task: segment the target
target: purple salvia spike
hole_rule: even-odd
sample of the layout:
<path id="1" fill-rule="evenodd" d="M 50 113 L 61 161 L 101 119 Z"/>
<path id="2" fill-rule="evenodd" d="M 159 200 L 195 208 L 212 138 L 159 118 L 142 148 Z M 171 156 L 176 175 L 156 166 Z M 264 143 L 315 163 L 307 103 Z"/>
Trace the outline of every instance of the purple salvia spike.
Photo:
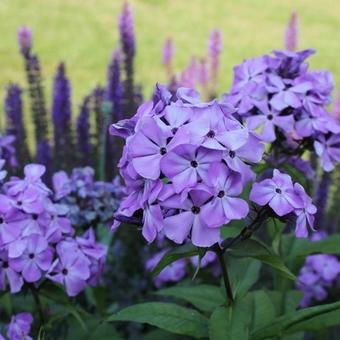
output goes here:
<path id="1" fill-rule="evenodd" d="M 22 90 L 18 85 L 14 84 L 10 84 L 7 89 L 4 108 L 5 108 L 7 124 L 7 133 L 15 137 L 14 145 L 16 152 L 16 156 L 19 164 L 23 166 L 25 164 L 29 163 L 30 159 L 29 151 L 27 146 L 26 133 L 25 126 L 23 121 L 22 94 Z"/>
<path id="2" fill-rule="evenodd" d="M 54 80 L 53 91 L 52 117 L 54 128 L 54 153 L 55 161 L 60 169 L 67 169 L 71 167 L 74 155 L 73 150 L 73 146 L 71 122 L 71 87 L 69 79 L 67 77 L 64 63 L 60 63 L 57 70 Z"/>
<path id="3" fill-rule="evenodd" d="M 36 159 L 37 163 L 44 165 L 46 167 L 46 171 L 42 177 L 44 181 L 47 185 L 51 185 L 51 178 L 53 169 L 52 165 L 52 161 L 51 152 L 49 144 L 47 140 L 41 140 L 37 145 L 36 155 Z"/>
<path id="4" fill-rule="evenodd" d="M 18 38 L 19 48 L 20 46 L 20 52 L 26 57 L 29 55 L 32 47 L 32 32 L 30 28 L 26 26 L 21 26 L 18 30 L 17 34 Z"/>
<path id="5" fill-rule="evenodd" d="M 212 83 L 212 90 L 211 96 L 215 96 L 216 89 L 218 84 L 218 75 L 220 68 L 220 55 L 222 51 L 223 47 L 222 40 L 222 36 L 221 31 L 220 31 L 216 29 L 210 33 L 208 45 L 208 55 L 210 66 L 210 75 Z"/>
<path id="6" fill-rule="evenodd" d="M 298 47 L 298 16 L 296 12 L 293 12 L 290 17 L 285 33 L 285 48 L 289 51 L 296 51 Z"/>
<path id="7" fill-rule="evenodd" d="M 89 165 L 91 162 L 91 155 L 92 147 L 90 139 L 90 124 L 89 119 L 90 111 L 89 104 L 90 100 L 90 96 L 86 96 L 83 101 L 80 107 L 80 111 L 79 115 L 77 119 L 77 147 L 79 155 L 79 160 L 81 165 Z"/>
<path id="8" fill-rule="evenodd" d="M 134 114 L 136 107 L 134 95 L 134 57 L 136 52 L 135 43 L 134 23 L 133 19 L 132 10 L 128 2 L 129 1 L 125 1 L 123 6 L 122 11 L 119 17 L 119 23 L 120 41 L 124 59 L 125 80 L 124 84 L 125 90 L 125 99 L 127 102 L 125 106 L 126 114 L 129 115 Z"/>
<path id="9" fill-rule="evenodd" d="M 167 38 L 164 43 L 162 52 L 162 63 L 164 66 L 166 70 L 169 82 L 170 81 L 171 81 L 173 77 L 173 66 L 172 62 L 175 51 L 175 47 L 174 46 L 173 41 L 171 38 Z"/>

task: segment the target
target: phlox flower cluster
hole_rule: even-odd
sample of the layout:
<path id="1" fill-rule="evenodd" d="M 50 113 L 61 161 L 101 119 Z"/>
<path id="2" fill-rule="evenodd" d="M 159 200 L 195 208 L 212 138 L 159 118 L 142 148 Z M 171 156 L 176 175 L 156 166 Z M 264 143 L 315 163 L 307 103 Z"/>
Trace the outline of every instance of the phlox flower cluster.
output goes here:
<path id="1" fill-rule="evenodd" d="M 274 51 L 272 55 L 267 55 L 246 60 L 234 68 L 234 77 L 231 91 L 223 96 L 222 102 L 231 103 L 238 109 L 238 113 L 250 131 L 256 130 L 260 138 L 266 142 L 276 142 L 286 148 L 305 150 L 305 148 L 314 149 L 320 159 L 321 165 L 325 171 L 333 171 L 335 163 L 340 161 L 340 124 L 325 108 L 331 103 L 331 93 L 334 86 L 331 74 L 326 71 L 309 71 L 306 59 L 313 54 L 313 50 L 308 49 L 299 52 L 287 51 Z"/>
<path id="2" fill-rule="evenodd" d="M 301 269 L 297 281 L 297 286 L 303 293 L 303 297 L 300 303 L 301 307 L 308 307 L 314 302 L 326 300 L 329 294 L 329 289 L 336 286 L 339 281 L 340 269 L 340 261 L 335 255 L 319 254 L 317 255 L 312 255 L 307 257 L 304 265 Z M 322 235 L 322 233 L 315 233 L 311 240 L 316 241 L 326 237 L 326 235 Z"/>
<path id="3" fill-rule="evenodd" d="M 31 326 L 33 321 L 33 318 L 31 314 L 26 312 L 22 312 L 24 313 L 19 313 L 11 317 L 11 320 L 7 327 L 7 333 L 6 331 L 7 338 L 6 338 L 0 334 L 0 340 L 7 340 L 5 339 L 14 340 L 31 340 L 33 339 L 29 334 L 31 330 Z"/>
<path id="4" fill-rule="evenodd" d="M 102 224 L 107 225 L 112 218 L 112 212 L 118 208 L 120 196 L 122 195 L 122 189 L 120 185 L 118 177 L 112 182 L 108 182 L 96 181 L 94 177 L 95 173 L 93 168 L 88 167 L 74 169 L 69 177 L 65 171 L 59 171 L 53 175 L 54 200 L 68 208 L 67 216 L 70 220 L 72 225 L 76 228 L 87 228 L 93 224 Z"/>
<path id="5" fill-rule="evenodd" d="M 261 206 L 265 206 L 267 205 L 280 217 L 291 215 L 295 218 L 296 224 L 295 233 L 297 237 L 308 237 L 308 225 L 312 230 L 314 226 L 314 215 L 317 210 L 313 204 L 311 199 L 299 183 L 293 183 L 291 178 L 289 175 L 282 173 L 278 170 L 274 169 L 272 178 L 268 178 L 258 183 L 253 184 L 250 194 L 250 199 Z"/>
<path id="6" fill-rule="evenodd" d="M 174 96 L 162 86 L 157 86 L 153 100 L 143 104 L 132 118 L 121 121 L 111 126 L 111 133 L 125 138 L 126 142 L 119 165 L 120 171 L 125 183 L 127 196 L 121 202 L 113 227 L 119 226 L 119 220 L 137 219 L 141 223 L 143 235 L 147 241 L 153 242 L 161 231 L 169 239 L 180 245 L 190 239 L 195 246 L 208 247 L 220 241 L 220 226 L 234 220 L 242 219 L 247 216 L 249 209 L 247 202 L 240 197 L 245 185 L 255 177 L 250 164 L 259 162 L 262 158 L 264 147 L 258 138 L 235 118 L 233 106 L 212 101 L 207 103 L 202 103 L 197 92 L 187 88 L 179 88 Z"/>
<path id="7" fill-rule="evenodd" d="M 68 295 L 73 296 L 78 294 L 88 284 L 95 284 L 102 271 L 106 255 L 106 247 L 96 242 L 93 231 L 89 229 L 81 236 L 75 236 L 74 230 L 67 216 L 67 207 L 56 203 L 51 200 L 52 192 L 41 180 L 45 172 L 45 167 L 37 164 L 30 164 L 25 166 L 24 171 L 25 177 L 22 179 L 14 177 L 4 183 L 2 192 L 0 196 L 0 290 L 9 289 L 13 293 L 20 292 L 25 284 L 38 286 L 44 280 L 50 280 L 62 284 L 65 288 Z"/>

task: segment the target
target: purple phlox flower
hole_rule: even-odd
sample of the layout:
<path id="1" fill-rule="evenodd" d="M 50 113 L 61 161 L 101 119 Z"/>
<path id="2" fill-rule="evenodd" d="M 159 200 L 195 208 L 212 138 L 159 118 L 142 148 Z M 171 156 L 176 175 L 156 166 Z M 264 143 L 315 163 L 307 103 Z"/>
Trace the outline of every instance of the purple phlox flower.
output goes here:
<path id="1" fill-rule="evenodd" d="M 268 204 L 278 216 L 282 216 L 286 215 L 292 211 L 297 208 L 301 208 L 302 206 L 301 198 L 295 193 L 291 177 L 289 175 L 282 173 L 278 170 L 274 169 L 273 173 L 273 177 L 270 179 L 266 179 L 258 183 L 254 183 L 251 190 L 250 195 L 250 199 L 256 203 L 262 206 Z"/>
<path id="2" fill-rule="evenodd" d="M 69 246 L 65 241 L 58 244 L 57 249 L 58 258 L 52 265 L 46 277 L 53 281 L 61 284 L 65 286 L 66 291 L 69 296 L 75 296 L 81 292 L 86 286 L 86 282 L 90 277 L 89 260 L 84 257 L 86 256 L 79 256 L 79 250 L 77 250 L 77 245 L 70 244 Z"/>
<path id="3" fill-rule="evenodd" d="M 2 169 L 4 168 L 6 161 L 4 159 L 0 159 L 0 183 L 7 175 L 7 171 Z"/>
<path id="4" fill-rule="evenodd" d="M 14 270 L 21 274 L 26 282 L 37 282 L 42 276 L 42 272 L 47 272 L 52 264 L 53 254 L 53 250 L 49 246 L 47 240 L 42 236 L 37 234 L 33 234 L 29 236 L 14 242 L 9 245 L 9 264 Z"/>
<path id="5" fill-rule="evenodd" d="M 267 62 L 274 71 L 280 76 L 285 79 L 292 79 L 298 76 L 306 73 L 308 69 L 308 64 L 304 62 L 307 58 L 315 53 L 315 50 L 311 49 L 307 49 L 300 51 L 296 52 L 290 51 L 283 51 L 277 50 L 273 51 L 274 57 L 269 56 L 266 58 Z"/>
<path id="6" fill-rule="evenodd" d="M 298 135 L 302 137 L 309 137 L 313 135 L 318 132 L 327 133 L 328 131 L 329 117 L 326 116 L 328 115 L 322 114 L 312 115 L 307 112 L 304 110 L 302 110 L 301 115 L 298 120 L 295 124 L 295 128 Z"/>
<path id="7" fill-rule="evenodd" d="M 193 113 L 193 109 L 190 107 L 184 107 L 182 103 L 171 103 L 170 105 L 166 106 L 161 115 L 162 118 L 171 129 L 172 133 L 175 134 L 179 128 L 183 126 L 189 122 L 192 117 Z"/>
<path id="8" fill-rule="evenodd" d="M 17 32 L 18 40 L 18 41 L 21 53 L 25 56 L 28 55 L 32 47 L 32 32 L 30 28 L 26 26 L 20 26 Z"/>
<path id="9" fill-rule="evenodd" d="M 319 232 L 314 232 L 311 236 L 311 238 L 310 238 L 312 242 L 315 242 L 320 241 L 327 238 L 328 235 L 327 234 L 325 231 L 317 231 Z"/>
<path id="10" fill-rule="evenodd" d="M 242 181 L 244 184 L 249 181 L 255 179 L 255 173 L 251 170 L 251 166 L 247 163 L 258 163 L 262 158 L 264 150 L 264 145 L 256 135 L 249 131 L 248 140 L 245 144 L 240 147 L 233 148 L 231 149 L 227 149 L 224 153 L 223 159 L 231 170 L 239 173 L 242 177 Z"/>
<path id="11" fill-rule="evenodd" d="M 246 119 L 247 123 L 247 127 L 251 130 L 260 129 L 259 134 L 260 139 L 266 142 L 273 142 L 276 138 L 275 127 L 281 128 L 283 131 L 288 132 L 292 131 L 294 126 L 294 118 L 292 114 L 286 115 L 280 115 L 280 112 L 273 109 L 269 109 L 268 103 L 264 102 L 260 102 L 256 104 L 259 114 L 251 116 Z"/>
<path id="12" fill-rule="evenodd" d="M 276 75 L 268 75 L 266 88 L 268 92 L 274 94 L 270 101 L 271 106 L 275 109 L 279 111 L 283 110 L 288 107 L 297 108 L 302 107 L 302 98 L 305 98 L 307 93 L 312 89 L 312 83 L 308 81 L 303 80 L 298 82 L 292 86 L 287 87 L 282 78 Z"/>
<path id="13" fill-rule="evenodd" d="M 72 190 L 71 184 L 71 180 L 65 171 L 58 171 L 53 175 L 52 180 L 53 187 L 55 194 L 55 198 L 58 200 L 70 194 Z"/>
<path id="14" fill-rule="evenodd" d="M 200 118 L 185 126 L 184 128 L 190 135 L 190 143 L 200 145 L 210 149 L 222 150 L 239 148 L 246 143 L 249 135 L 248 130 L 236 120 L 232 118 L 225 117 L 220 106 L 216 103 L 214 106 L 203 108 L 199 111 Z"/>
<path id="15" fill-rule="evenodd" d="M 14 206 L 18 209 L 26 213 L 33 214 L 40 214 L 44 209 L 44 205 L 46 198 L 46 196 L 41 194 L 41 192 L 35 187 L 29 187 L 24 191 L 19 193 L 19 194 L 12 198 L 14 203 Z"/>
<path id="16" fill-rule="evenodd" d="M 294 191 L 300 198 L 303 203 L 302 207 L 297 209 L 294 211 L 297 216 L 295 233 L 297 237 L 308 237 L 308 231 L 307 224 L 314 231 L 314 215 L 317 211 L 316 206 L 312 204 L 312 200 L 306 193 L 303 187 L 298 183 L 294 183 Z"/>
<path id="17" fill-rule="evenodd" d="M 46 185 L 42 182 L 41 178 L 44 174 L 46 170 L 45 166 L 37 164 L 29 164 L 24 167 L 25 178 L 23 179 L 14 178 L 10 181 L 6 183 L 7 191 L 12 197 L 28 189 L 34 187 L 32 188 L 39 190 L 43 194 L 48 194 L 51 192 Z"/>
<path id="18" fill-rule="evenodd" d="M 340 91 L 338 91 L 336 98 L 334 102 L 333 109 L 331 112 L 331 114 L 338 123 L 340 123 Z"/>
<path id="19" fill-rule="evenodd" d="M 197 186 L 197 188 L 190 191 L 187 198 L 183 201 L 180 195 L 173 195 L 166 199 L 160 203 L 162 207 L 179 210 L 177 214 L 164 218 L 164 232 L 166 237 L 179 244 L 183 243 L 190 236 L 193 244 L 200 247 L 208 247 L 220 241 L 220 232 L 219 228 L 209 228 L 207 225 L 207 221 L 203 219 L 202 211 L 205 204 L 213 197 L 209 191 L 204 187 Z"/>
<path id="20" fill-rule="evenodd" d="M 174 137 L 170 128 L 157 118 L 145 117 L 141 123 L 138 131 L 133 137 L 133 142 L 131 139 L 130 148 L 132 163 L 137 173 L 146 178 L 155 180 L 155 179 L 159 178 L 160 172 L 160 162 L 164 155 L 176 146 L 187 141 L 188 137 L 179 130 L 176 133 Z"/>
<path id="21" fill-rule="evenodd" d="M 188 189 L 193 187 L 200 181 L 207 182 L 209 178 L 209 167 L 213 162 L 220 163 L 222 158 L 222 152 L 218 150 L 211 150 L 204 147 L 199 147 L 189 144 L 181 144 L 165 155 L 161 161 L 161 170 L 172 182 L 176 193 L 182 192 L 185 188 Z"/>
<path id="22" fill-rule="evenodd" d="M 29 313 L 23 312 L 25 313 L 20 313 L 12 316 L 11 321 L 8 327 L 7 335 L 10 340 L 32 340 L 33 338 L 29 336 L 33 319 L 32 315 Z"/>
<path id="23" fill-rule="evenodd" d="M 0 247 L 14 241 L 20 236 L 21 230 L 17 224 L 18 218 L 21 214 L 14 207 L 13 201 L 5 195 L 0 194 Z"/>
<path id="24" fill-rule="evenodd" d="M 210 103 L 207 104 L 201 103 L 201 100 L 200 95 L 195 89 L 186 87 L 179 87 L 176 92 L 176 95 L 177 99 L 181 101 L 182 103 L 187 104 L 190 106 L 196 105 L 198 107 L 203 107 L 210 106 Z"/>
<path id="25" fill-rule="evenodd" d="M 128 119 L 124 119 L 116 123 L 111 125 L 109 131 L 111 135 L 126 138 L 133 135 L 135 132 L 136 125 L 139 120 L 141 117 L 150 115 L 152 111 L 153 107 L 153 103 L 152 101 L 148 101 L 144 103 L 138 108 L 137 112 L 132 118 Z"/>
<path id="26" fill-rule="evenodd" d="M 56 243 L 63 239 L 66 236 L 70 236 L 74 235 L 74 230 L 71 225 L 71 222 L 67 216 L 69 210 L 66 205 L 58 204 L 54 204 L 50 202 L 46 205 L 46 209 L 45 213 L 40 216 L 39 220 L 40 224 L 42 224 L 45 236 L 50 243 Z"/>
<path id="27" fill-rule="evenodd" d="M 153 108 L 152 111 L 156 114 L 157 114 L 163 111 L 163 109 L 173 101 L 173 95 L 169 90 L 167 86 L 157 83 L 156 84 L 152 97 Z"/>
<path id="28" fill-rule="evenodd" d="M 95 234 L 92 228 L 90 228 L 84 233 L 82 237 L 77 237 L 76 240 L 82 252 L 87 256 L 90 261 L 90 277 L 88 281 L 89 284 L 94 285 L 97 283 L 104 269 L 104 266 L 107 253 L 107 246 L 96 242 Z"/>
<path id="29" fill-rule="evenodd" d="M 295 51 L 297 50 L 298 42 L 298 16 L 296 12 L 293 12 L 290 17 L 285 33 L 285 48 L 289 51 Z"/>
<path id="30" fill-rule="evenodd" d="M 9 285 L 11 294 L 16 293 L 20 291 L 24 283 L 22 276 L 18 273 L 11 267 L 9 263 L 8 252 L 5 248 L 0 249 L 0 289 L 4 291 L 7 287 L 7 283 Z"/>
<path id="31" fill-rule="evenodd" d="M 327 282 L 330 282 L 336 279 L 340 273 L 340 263 L 336 256 L 324 254 L 320 254 L 316 255 L 313 255 L 308 257 L 306 261 L 306 264 L 313 267 L 314 270 L 318 273 L 321 278 Z"/>
<path id="32" fill-rule="evenodd" d="M 158 288 L 166 283 L 171 282 L 177 282 L 181 280 L 185 276 L 186 272 L 186 262 L 183 258 L 173 262 L 164 268 L 153 280 L 154 284 Z M 167 252 L 169 250 L 165 249 L 155 254 L 150 258 L 146 261 L 145 267 L 147 271 L 152 271 L 155 267 L 160 261 Z"/>
<path id="33" fill-rule="evenodd" d="M 243 192 L 243 185 L 240 174 L 230 171 L 228 167 L 223 164 L 212 164 L 209 170 L 209 176 L 208 180 L 210 185 L 209 186 L 214 197 L 214 198 L 202 207 L 201 212 L 203 220 L 206 221 L 207 226 L 211 228 L 218 228 L 234 219 L 241 219 L 246 217 L 249 211 L 248 204 L 244 200 L 237 197 Z"/>
<path id="34" fill-rule="evenodd" d="M 340 161 L 340 133 L 338 134 L 331 134 L 328 136 L 323 135 L 319 135 L 314 143 L 314 146 L 316 153 L 320 158 L 320 162 L 323 169 L 328 172 L 332 171 L 335 167 L 335 164 Z"/>
<path id="35" fill-rule="evenodd" d="M 264 72 L 265 72 L 268 66 L 263 57 L 255 58 L 246 60 L 240 65 L 234 67 L 234 73 L 233 90 L 240 90 L 249 83 L 253 83 L 260 84 L 264 82 L 265 78 Z"/>

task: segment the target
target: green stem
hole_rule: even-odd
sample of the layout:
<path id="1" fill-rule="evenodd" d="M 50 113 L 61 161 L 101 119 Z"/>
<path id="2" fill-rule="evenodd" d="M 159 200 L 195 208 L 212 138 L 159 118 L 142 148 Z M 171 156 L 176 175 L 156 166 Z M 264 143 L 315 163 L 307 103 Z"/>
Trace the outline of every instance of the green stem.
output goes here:
<path id="1" fill-rule="evenodd" d="M 41 324 L 44 325 L 45 323 L 45 319 L 41 302 L 38 292 L 34 286 L 30 286 L 31 291 L 37 308 Z"/>
<path id="2" fill-rule="evenodd" d="M 228 298 L 229 305 L 231 305 L 234 301 L 233 293 L 232 288 L 230 282 L 229 275 L 227 269 L 226 263 L 225 262 L 223 250 L 220 248 L 218 244 L 217 243 L 214 247 L 214 250 L 218 258 L 220 265 L 225 288 L 226 294 Z"/>

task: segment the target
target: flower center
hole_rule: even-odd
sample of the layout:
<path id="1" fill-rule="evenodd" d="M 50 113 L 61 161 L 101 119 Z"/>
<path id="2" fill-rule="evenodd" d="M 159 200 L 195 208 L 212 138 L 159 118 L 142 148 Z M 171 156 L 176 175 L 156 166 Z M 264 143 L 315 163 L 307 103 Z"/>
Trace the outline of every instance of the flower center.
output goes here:
<path id="1" fill-rule="evenodd" d="M 215 136 L 215 132 L 212 130 L 210 130 L 207 134 L 206 136 L 209 138 L 214 138 Z"/>
<path id="2" fill-rule="evenodd" d="M 198 166 L 198 164 L 196 160 L 192 160 L 194 161 L 191 161 L 190 165 L 194 168 L 197 168 Z"/>
<path id="3" fill-rule="evenodd" d="M 20 206 L 22 205 L 22 201 L 18 201 L 17 203 L 19 207 Z"/>
<path id="4" fill-rule="evenodd" d="M 62 273 L 65 277 L 68 273 L 68 271 L 65 267 L 62 271 Z"/>
<path id="5" fill-rule="evenodd" d="M 191 209 L 192 213 L 195 214 L 199 214 L 200 210 L 200 208 L 196 206 L 193 206 Z"/>
<path id="6" fill-rule="evenodd" d="M 7 261 L 4 261 L 3 264 L 3 268 L 5 268 L 5 269 L 9 267 L 9 265 Z"/>
<path id="7" fill-rule="evenodd" d="M 273 115 L 271 114 L 270 113 L 267 117 L 268 120 L 272 120 L 273 119 Z"/>
<path id="8" fill-rule="evenodd" d="M 282 192 L 283 191 L 279 188 L 277 188 L 275 189 L 276 193 L 281 194 Z"/>
<path id="9" fill-rule="evenodd" d="M 0 224 L 4 223 L 4 220 L 1 216 L 0 219 Z"/>
<path id="10" fill-rule="evenodd" d="M 229 156 L 230 158 L 234 158 L 235 156 L 235 151 L 229 151 Z"/>
<path id="11" fill-rule="evenodd" d="M 161 147 L 160 150 L 160 154 L 163 155 L 167 153 L 167 151 L 165 147 Z"/>
<path id="12" fill-rule="evenodd" d="M 32 214 L 32 216 L 33 220 L 37 220 L 38 219 L 38 215 L 36 214 Z"/>
<path id="13" fill-rule="evenodd" d="M 29 254 L 29 259 L 32 259 L 36 256 L 32 253 Z"/>
<path id="14" fill-rule="evenodd" d="M 178 130 L 178 128 L 172 128 L 172 130 L 171 130 L 173 134 L 177 134 L 176 133 Z"/>
<path id="15" fill-rule="evenodd" d="M 220 191 L 219 192 L 217 196 L 220 198 L 223 198 L 225 196 L 225 192 L 222 190 Z"/>

